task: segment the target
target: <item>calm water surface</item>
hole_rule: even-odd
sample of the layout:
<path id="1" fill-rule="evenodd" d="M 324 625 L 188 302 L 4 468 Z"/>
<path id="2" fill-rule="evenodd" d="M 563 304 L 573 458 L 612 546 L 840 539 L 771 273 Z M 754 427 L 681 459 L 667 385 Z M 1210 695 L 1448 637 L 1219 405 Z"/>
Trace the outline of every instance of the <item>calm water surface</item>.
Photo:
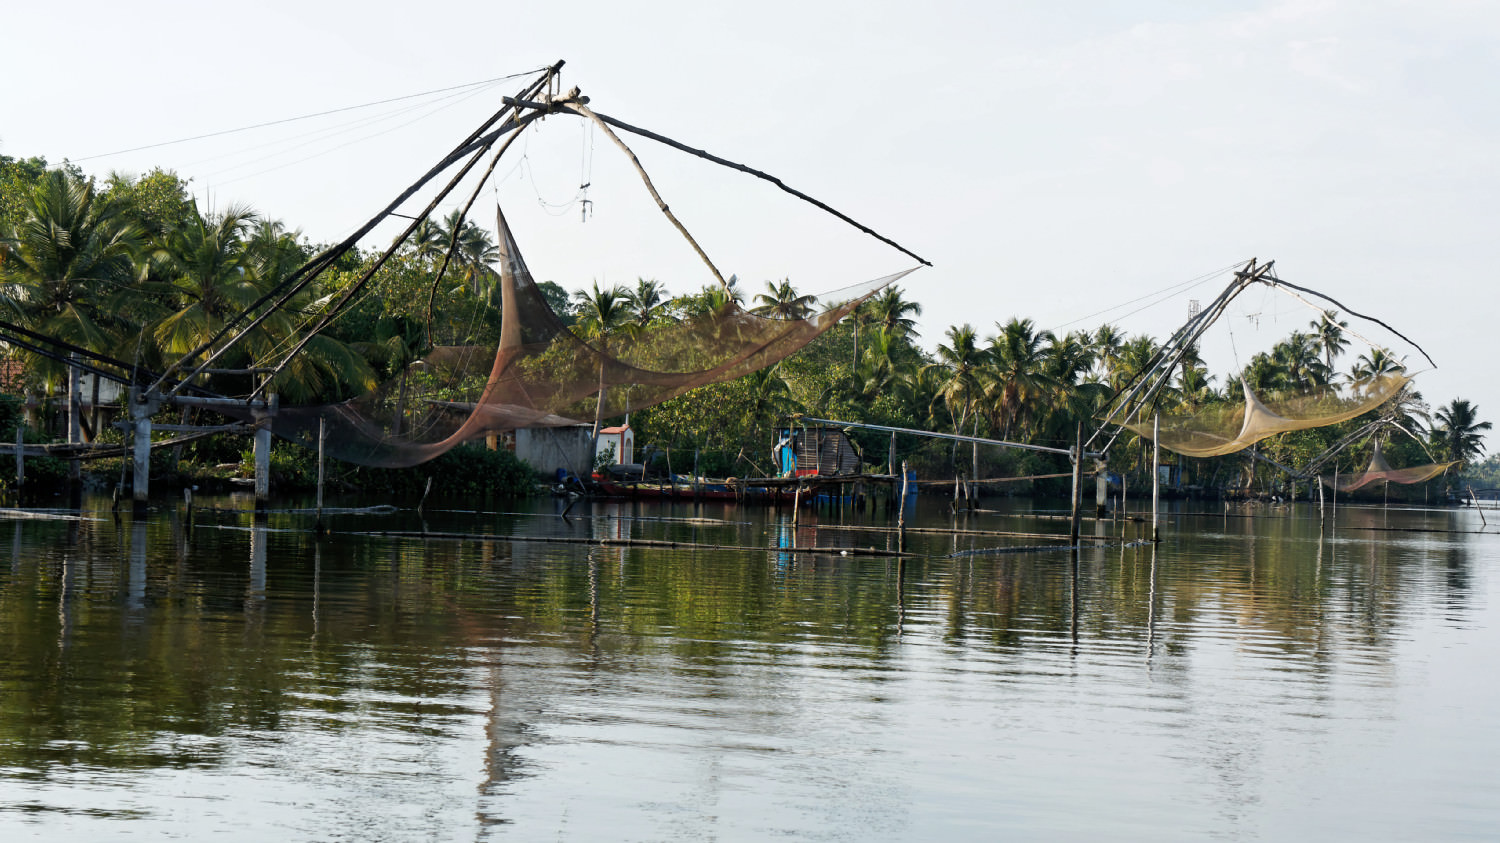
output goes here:
<path id="1" fill-rule="evenodd" d="M 984 531 L 1066 532 L 1028 502 L 1000 502 L 958 521 L 925 500 L 913 524 L 967 529 L 965 535 L 912 534 L 914 557 L 789 553 L 787 546 L 886 550 L 891 533 L 839 525 L 886 525 L 886 515 L 805 514 L 794 536 L 788 512 L 721 505 L 578 504 L 565 519 L 552 499 L 474 513 L 474 504 L 332 517 L 330 536 L 316 540 L 308 513 L 274 513 L 260 526 L 226 499 L 114 520 L 103 500 L 68 511 L 0 511 L 0 702 L 0 839 L 453 840 L 1416 840 L 1500 838 L 1500 714 L 1495 713 L 1500 535 L 1474 512 L 1343 507 L 1324 532 L 1310 509 L 1256 507 L 1173 515 L 1161 545 L 1066 551 L 1014 550 L 1042 540 L 997 538 Z M 697 543 L 697 547 L 601 547 L 605 537 Z M 1120 523 L 1085 526 L 1118 537 Z"/>

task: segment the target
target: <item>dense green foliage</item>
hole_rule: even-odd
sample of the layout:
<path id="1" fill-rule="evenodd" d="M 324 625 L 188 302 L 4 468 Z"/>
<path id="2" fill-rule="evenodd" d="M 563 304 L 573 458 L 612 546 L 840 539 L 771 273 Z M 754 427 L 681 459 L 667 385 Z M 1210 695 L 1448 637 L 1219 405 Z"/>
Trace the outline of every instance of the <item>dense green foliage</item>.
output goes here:
<path id="1" fill-rule="evenodd" d="M 460 446 L 418 467 L 410 469 L 371 468 L 332 462 L 325 463 L 325 483 L 330 489 L 388 494 L 401 499 L 424 495 L 430 478 L 432 494 L 449 497 L 524 497 L 534 493 L 537 483 L 536 472 L 506 449 L 493 451 L 477 446 Z M 317 470 L 316 454 L 290 443 L 278 442 L 272 448 L 272 481 L 278 488 L 286 490 L 310 490 L 316 488 Z M 247 470 L 252 464 L 252 455 L 246 451 L 242 459 Z"/>
<path id="2" fill-rule="evenodd" d="M 316 252 L 298 233 L 243 206 L 205 215 L 176 174 L 158 169 L 140 178 L 111 173 L 102 190 L 72 165 L 50 169 L 44 159 L 0 158 L 0 316 L 100 353 L 159 369 L 229 335 L 242 339 L 215 367 L 241 370 L 273 363 L 320 315 L 348 305 L 267 387 L 291 403 L 335 402 L 380 384 L 430 378 L 417 361 L 438 346 L 492 345 L 499 336 L 500 318 L 492 236 L 456 214 L 422 222 L 391 260 L 351 251 L 277 312 L 251 327 L 237 316 Z M 850 317 L 783 362 L 733 382 L 713 384 L 632 414 L 639 451 L 665 469 L 737 476 L 770 475 L 774 431 L 791 413 L 1069 448 L 1080 425 L 1090 431 L 1111 395 L 1154 364 L 1161 347 L 1152 336 L 1127 337 L 1111 325 L 1056 336 L 1024 318 L 947 328 L 931 352 L 917 344 L 918 303 L 894 286 L 868 301 Z M 1331 311 L 1250 360 L 1243 369 L 1216 379 L 1190 354 L 1158 399 L 1163 409 L 1198 410 L 1241 402 L 1240 380 L 1262 393 L 1300 389 L 1403 368 L 1387 349 L 1351 352 L 1344 323 Z M 671 299 L 657 281 L 643 278 L 634 285 L 569 291 L 552 281 L 540 284 L 554 310 L 597 347 L 608 349 L 614 336 L 648 337 L 658 327 L 738 301 L 769 318 L 800 318 L 819 306 L 785 279 L 764 282 L 763 293 L 747 292 L 735 280 Z M 1377 417 L 1388 423 L 1375 431 L 1392 466 L 1452 460 L 1471 465 L 1483 455 L 1485 423 L 1472 403 L 1458 398 L 1435 411 L 1410 387 L 1372 414 L 1339 425 L 1277 436 L 1258 445 L 1257 454 L 1284 466 L 1301 469 Z M 1066 457 L 899 436 L 896 452 L 926 477 L 1027 477 L 1067 471 Z M 530 486 L 500 457 L 467 455 L 410 472 L 342 474 L 350 485 L 397 491 L 435 476 L 461 494 Z M 1280 473 L 1242 453 L 1183 465 L 1182 483 L 1255 492 L 1288 492 Z M 9 349 L 26 367 L 9 388 L 26 390 L 51 421 L 65 368 L 60 362 Z M 1149 447 L 1128 433 L 1111 448 L 1108 467 L 1138 483 L 1151 472 Z M 238 461 L 232 446 L 211 442 L 188 445 L 168 458 L 208 467 Z M 1361 471 L 1370 460 L 1374 437 L 1366 435 L 1328 460 L 1323 473 Z M 277 472 L 284 485 L 306 484 L 309 455 L 285 444 L 278 449 Z M 857 431 L 850 434 L 871 468 L 886 470 L 891 441 L 887 434 Z M 263 374 L 217 372 L 198 376 L 221 394 L 245 395 Z M 85 426 L 89 439 L 108 435 L 97 410 Z"/>

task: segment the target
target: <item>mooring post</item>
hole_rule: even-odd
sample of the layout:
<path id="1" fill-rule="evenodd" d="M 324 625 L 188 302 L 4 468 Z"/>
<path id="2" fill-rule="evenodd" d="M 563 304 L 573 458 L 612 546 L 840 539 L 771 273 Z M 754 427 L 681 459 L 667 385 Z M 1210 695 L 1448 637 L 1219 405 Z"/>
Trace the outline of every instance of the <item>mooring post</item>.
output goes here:
<path id="1" fill-rule="evenodd" d="M 905 502 L 907 497 L 909 485 L 909 478 L 907 463 L 903 461 L 901 467 L 902 481 L 900 498 L 898 502 L 898 550 L 904 553 L 906 541 L 905 526 Z"/>
<path id="2" fill-rule="evenodd" d="M 278 404 L 277 394 L 270 394 L 265 403 L 255 408 L 253 414 L 255 425 L 254 443 L 255 483 L 255 508 L 257 513 L 263 513 L 269 503 L 270 477 L 271 422 Z"/>
<path id="3" fill-rule="evenodd" d="M 1337 497 L 1339 473 L 1337 465 L 1335 463 L 1334 476 L 1334 481 L 1331 492 L 1332 502 L 1330 509 L 1330 518 L 1336 522 L 1337 502 Z"/>
<path id="4" fill-rule="evenodd" d="M 1153 486 L 1152 509 L 1152 531 L 1151 542 L 1156 543 L 1160 542 L 1159 525 L 1160 477 L 1159 414 L 1153 416 Z"/>
<path id="5" fill-rule="evenodd" d="M 68 443 L 74 445 L 82 443 L 82 423 L 81 378 L 80 369 L 75 365 L 78 356 L 75 352 L 70 358 L 67 377 L 68 401 Z M 76 451 L 69 456 L 69 479 L 72 486 L 77 487 L 81 485 L 81 462 Z"/>
<path id="6" fill-rule="evenodd" d="M 315 529 L 320 533 L 323 528 L 323 519 L 325 467 L 326 420 L 320 416 L 319 420 L 317 470 L 316 507 Z"/>
<path id="7" fill-rule="evenodd" d="M 1320 532 L 1324 524 L 1324 494 L 1323 485 L 1319 476 L 1315 481 L 1318 487 L 1319 505 L 1319 510 Z"/>
<path id="8" fill-rule="evenodd" d="M 149 497 L 149 481 L 151 434 L 151 405 L 133 389 L 130 402 L 133 425 L 132 437 L 133 453 L 132 472 L 133 508 L 138 515 L 145 510 Z"/>
<path id="9" fill-rule="evenodd" d="M 890 473 L 894 473 L 896 469 L 895 458 L 896 460 L 896 433 L 892 430 L 890 439 L 888 457 L 888 469 Z"/>
<path id="10" fill-rule="evenodd" d="M 1070 542 L 1072 546 L 1077 546 L 1080 537 L 1081 515 L 1081 482 L 1083 451 L 1082 424 L 1080 421 L 1077 426 L 1076 445 L 1071 454 L 1072 468 L 1071 514 L 1070 525 Z"/>
<path id="11" fill-rule="evenodd" d="M 1108 478 L 1106 463 L 1102 460 L 1096 459 L 1094 465 L 1096 476 L 1096 518 L 1103 518 L 1107 512 L 1107 492 Z"/>
<path id="12" fill-rule="evenodd" d="M 18 420 L 15 431 L 15 452 L 17 487 L 18 491 L 24 488 L 25 479 L 24 462 L 24 422 Z"/>

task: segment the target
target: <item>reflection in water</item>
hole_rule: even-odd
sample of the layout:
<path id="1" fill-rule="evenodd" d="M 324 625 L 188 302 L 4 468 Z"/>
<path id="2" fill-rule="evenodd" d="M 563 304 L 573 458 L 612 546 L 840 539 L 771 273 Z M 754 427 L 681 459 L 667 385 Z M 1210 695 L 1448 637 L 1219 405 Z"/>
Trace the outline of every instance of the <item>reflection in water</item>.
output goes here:
<path id="1" fill-rule="evenodd" d="M 910 559 L 792 553 L 791 545 L 880 546 L 890 533 L 818 526 L 809 515 L 793 537 L 789 513 L 719 506 L 577 505 L 565 520 L 551 500 L 528 512 L 425 512 L 433 531 L 501 536 L 501 540 L 429 541 L 372 534 L 416 528 L 418 515 L 338 516 L 320 541 L 294 515 L 273 513 L 268 522 L 207 508 L 185 519 L 172 512 L 114 527 L 105 520 L 16 520 L 0 592 L 0 829 L 95 837 L 241 827 L 296 840 L 331 836 L 551 839 L 909 839 L 915 836 L 1119 837 L 1303 836 L 1326 826 L 1384 837 L 1423 830 L 1421 813 L 1393 817 L 1390 807 L 1441 781 L 1450 824 L 1481 836 L 1500 827 L 1487 751 L 1466 762 L 1462 747 L 1496 748 L 1483 669 L 1496 651 L 1491 536 L 1393 531 L 1443 528 L 1468 514 L 1339 507 L 1337 530 L 1302 509 L 1177 516 L 1163 545 L 980 555 L 973 536 L 913 533 Z M 1045 531 L 1054 521 L 938 510 L 926 524 Z M 542 537 L 698 542 L 680 550 L 544 543 Z M 1330 781 L 1344 782 L 1338 798 L 1317 797 Z M 1424 759 L 1446 748 L 1437 778 Z"/>

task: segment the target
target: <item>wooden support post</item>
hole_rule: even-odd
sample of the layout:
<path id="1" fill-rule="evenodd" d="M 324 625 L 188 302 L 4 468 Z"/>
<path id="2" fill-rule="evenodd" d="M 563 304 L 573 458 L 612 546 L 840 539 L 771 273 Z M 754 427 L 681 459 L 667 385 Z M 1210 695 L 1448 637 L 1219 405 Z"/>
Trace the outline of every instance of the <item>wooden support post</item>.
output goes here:
<path id="1" fill-rule="evenodd" d="M 320 416 L 319 423 L 317 461 L 316 511 L 315 528 L 320 534 L 323 529 L 323 517 L 325 474 L 326 420 Z"/>
<path id="2" fill-rule="evenodd" d="M 1487 520 L 1483 514 L 1482 507 L 1473 490 L 1471 484 L 1467 488 L 1468 492 L 1476 510 L 1479 512 L 1483 526 L 1487 528 Z"/>
<path id="3" fill-rule="evenodd" d="M 1318 492 L 1320 531 L 1324 522 L 1324 494 L 1323 485 L 1319 476 L 1315 481 L 1318 487 Z"/>
<path id="4" fill-rule="evenodd" d="M 150 450 L 152 431 L 152 424 L 148 405 L 132 399 L 131 406 L 134 425 L 132 434 L 133 446 L 132 483 L 134 508 L 138 513 L 146 507 L 149 497 Z"/>
<path id="5" fill-rule="evenodd" d="M 1105 461 L 1095 459 L 1096 485 L 1096 518 L 1103 518 L 1107 511 L 1107 494 L 1108 476 Z"/>
<path id="6" fill-rule="evenodd" d="M 71 357 L 67 375 L 68 407 L 68 444 L 78 444 L 82 442 L 82 426 L 81 377 L 79 368 L 72 363 L 77 359 L 76 354 Z M 69 457 L 69 483 L 76 487 L 81 485 L 81 462 L 75 454 Z"/>
<path id="7" fill-rule="evenodd" d="M 1160 464 L 1159 427 L 1159 414 L 1153 417 L 1153 485 L 1152 508 L 1152 527 L 1151 540 L 1154 544 L 1160 541 L 1159 515 L 1160 491 Z"/>
<path id="8" fill-rule="evenodd" d="M 1081 479 L 1083 454 L 1082 425 L 1080 421 L 1077 426 L 1076 445 L 1071 456 L 1072 464 L 1071 518 L 1070 527 L 1070 542 L 1074 547 L 1079 543 L 1081 519 Z"/>
<path id="9" fill-rule="evenodd" d="M 792 543 L 795 548 L 796 542 L 796 530 L 798 526 L 800 515 L 800 506 L 802 491 L 802 484 L 800 480 L 795 485 L 792 512 L 792 522 L 793 536 Z"/>
<path id="10" fill-rule="evenodd" d="M 1335 463 L 1334 476 L 1334 482 L 1331 493 L 1332 501 L 1330 509 L 1330 517 L 1336 524 L 1337 498 L 1339 473 L 1337 465 Z"/>
<path id="11" fill-rule="evenodd" d="M 254 413 L 256 429 L 254 436 L 255 489 L 255 508 L 258 514 L 264 512 L 269 502 L 270 482 L 271 421 L 277 406 L 277 395 L 271 394 L 264 409 L 257 409 Z"/>
<path id="12" fill-rule="evenodd" d="M 15 431 L 15 453 L 16 467 L 17 489 L 20 490 L 24 488 L 25 478 L 24 443 L 24 424 L 19 419 Z"/>
<path id="13" fill-rule="evenodd" d="M 896 433 L 892 431 L 889 445 L 888 458 L 888 469 L 889 473 L 894 474 L 896 470 L 895 457 L 896 459 Z"/>
<path id="14" fill-rule="evenodd" d="M 907 464 L 904 460 L 901 466 L 902 479 L 900 497 L 898 501 L 898 551 L 905 552 L 905 501 L 907 497 L 909 485 L 909 478 Z"/>

